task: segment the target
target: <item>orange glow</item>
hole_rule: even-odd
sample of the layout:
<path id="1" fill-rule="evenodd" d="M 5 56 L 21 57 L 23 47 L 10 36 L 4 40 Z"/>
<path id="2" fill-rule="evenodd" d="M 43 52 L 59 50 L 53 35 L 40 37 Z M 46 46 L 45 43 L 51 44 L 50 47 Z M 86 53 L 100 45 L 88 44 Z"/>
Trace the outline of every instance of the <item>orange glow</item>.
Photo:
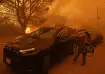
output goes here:
<path id="1" fill-rule="evenodd" d="M 25 31 L 26 35 L 27 34 L 31 33 L 31 28 L 29 27 L 27 27 Z"/>
<path id="2" fill-rule="evenodd" d="M 40 27 L 31 26 L 33 25 L 28 25 L 25 31 L 26 34 L 29 34 L 34 31 L 38 29 Z"/>

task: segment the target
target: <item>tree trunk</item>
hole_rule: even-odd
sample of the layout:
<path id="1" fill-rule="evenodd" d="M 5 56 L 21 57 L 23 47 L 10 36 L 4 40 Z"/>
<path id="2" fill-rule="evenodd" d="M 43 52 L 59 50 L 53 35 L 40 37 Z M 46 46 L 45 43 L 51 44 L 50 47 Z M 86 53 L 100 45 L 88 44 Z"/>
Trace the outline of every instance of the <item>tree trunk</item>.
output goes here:
<path id="1" fill-rule="evenodd" d="M 22 33 L 25 34 L 26 27 L 27 25 L 26 24 L 28 23 L 23 23 L 19 22 L 22 30 Z"/>
<path id="2" fill-rule="evenodd" d="M 26 27 L 22 27 L 22 33 L 25 34 Z"/>

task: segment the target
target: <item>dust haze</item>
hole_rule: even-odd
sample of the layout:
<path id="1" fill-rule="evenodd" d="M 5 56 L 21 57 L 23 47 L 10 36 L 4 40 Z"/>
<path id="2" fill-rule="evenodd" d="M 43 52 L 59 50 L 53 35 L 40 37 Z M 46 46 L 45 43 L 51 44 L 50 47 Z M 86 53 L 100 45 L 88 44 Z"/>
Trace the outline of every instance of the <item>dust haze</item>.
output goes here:
<path id="1" fill-rule="evenodd" d="M 105 24 L 105 22 L 103 22 L 105 18 L 105 16 L 103 16 L 105 12 L 105 0 L 55 0 L 51 7 L 50 8 L 49 14 L 48 17 L 48 21 L 44 24 L 61 24 L 61 23 L 69 26 L 73 28 L 82 28 L 80 27 L 84 28 L 82 27 L 87 28 L 93 28 L 97 29 L 105 27 L 103 24 Z M 102 13 L 103 11 L 103 15 Z"/>

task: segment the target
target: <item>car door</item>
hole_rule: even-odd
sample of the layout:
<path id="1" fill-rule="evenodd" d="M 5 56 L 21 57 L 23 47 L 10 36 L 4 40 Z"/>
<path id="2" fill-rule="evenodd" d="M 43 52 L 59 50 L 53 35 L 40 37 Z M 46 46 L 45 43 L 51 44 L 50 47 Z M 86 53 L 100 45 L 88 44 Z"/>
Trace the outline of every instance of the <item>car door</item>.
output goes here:
<path id="1" fill-rule="evenodd" d="M 54 43 L 62 43 L 68 41 L 69 31 L 69 29 L 67 28 L 65 28 L 61 30 L 58 34 L 56 38 L 56 42 Z"/>

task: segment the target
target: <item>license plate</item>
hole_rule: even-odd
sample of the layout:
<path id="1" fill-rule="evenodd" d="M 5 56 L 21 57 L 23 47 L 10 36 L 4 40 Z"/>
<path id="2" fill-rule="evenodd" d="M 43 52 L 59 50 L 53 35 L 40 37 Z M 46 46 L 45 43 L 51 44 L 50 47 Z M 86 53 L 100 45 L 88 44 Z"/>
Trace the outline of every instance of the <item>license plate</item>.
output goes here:
<path id="1" fill-rule="evenodd" d="M 7 64 L 11 64 L 11 60 L 8 58 L 6 58 L 6 60 Z"/>

